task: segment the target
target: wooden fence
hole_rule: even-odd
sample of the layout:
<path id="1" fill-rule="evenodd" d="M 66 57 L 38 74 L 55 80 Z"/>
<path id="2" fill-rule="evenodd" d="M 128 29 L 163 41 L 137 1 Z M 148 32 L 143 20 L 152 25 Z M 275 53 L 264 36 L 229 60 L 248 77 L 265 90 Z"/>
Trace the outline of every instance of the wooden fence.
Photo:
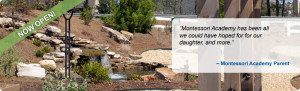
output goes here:
<path id="1" fill-rule="evenodd" d="M 222 91 L 220 90 L 227 91 L 261 91 L 261 74 L 257 73 L 225 73 L 224 76 L 224 84 L 222 88 L 221 87 L 221 74 L 219 73 L 200 73 L 199 76 L 199 85 L 200 91 Z M 262 0 L 225 0 L 224 3 L 224 18 L 260 18 L 261 14 L 261 4 Z M 196 13 L 199 18 L 216 18 L 220 17 L 220 7 L 219 0 L 196 0 Z M 237 47 L 235 51 L 239 51 Z"/>

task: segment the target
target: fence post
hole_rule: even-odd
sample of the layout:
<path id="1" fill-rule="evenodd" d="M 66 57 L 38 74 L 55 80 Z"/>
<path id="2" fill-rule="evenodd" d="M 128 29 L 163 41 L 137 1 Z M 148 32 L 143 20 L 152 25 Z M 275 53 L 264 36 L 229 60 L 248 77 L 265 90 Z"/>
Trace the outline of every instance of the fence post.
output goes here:
<path id="1" fill-rule="evenodd" d="M 215 18 L 219 17 L 219 0 L 196 0 L 196 11 L 197 17 L 202 18 Z M 199 73 L 198 75 L 199 87 L 199 91 L 221 91 L 221 84 L 220 73 Z"/>
<path id="2" fill-rule="evenodd" d="M 253 1 L 254 9 L 254 18 L 261 18 L 261 10 L 262 0 L 255 0 Z M 254 86 L 253 91 L 261 91 L 262 90 L 261 87 L 262 87 L 261 80 L 261 73 L 254 73 Z"/>
<path id="3" fill-rule="evenodd" d="M 224 91 L 241 91 L 241 83 L 240 74 L 238 73 L 225 73 L 224 76 Z M 223 17 L 228 18 L 238 18 L 240 14 L 240 0 L 225 0 L 224 4 L 225 8 L 224 6 L 225 16 Z M 237 53 L 239 52 L 239 48 L 225 48 L 224 51 L 225 55 L 228 54 L 232 54 L 231 52 Z M 228 52 L 228 50 L 230 50 L 232 51 Z M 232 50 L 230 49 L 234 49 Z"/>

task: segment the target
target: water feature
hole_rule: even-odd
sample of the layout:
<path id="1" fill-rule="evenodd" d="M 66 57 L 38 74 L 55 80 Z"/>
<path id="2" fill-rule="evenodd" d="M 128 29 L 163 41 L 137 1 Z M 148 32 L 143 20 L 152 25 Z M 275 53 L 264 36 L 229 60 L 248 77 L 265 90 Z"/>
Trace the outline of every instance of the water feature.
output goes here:
<path id="1" fill-rule="evenodd" d="M 104 67 L 109 68 L 109 77 L 113 80 L 126 80 L 127 78 L 128 77 L 124 74 L 120 73 L 115 73 L 112 71 L 111 64 L 109 61 L 109 58 L 107 54 L 105 56 L 101 58 L 101 62 Z"/>

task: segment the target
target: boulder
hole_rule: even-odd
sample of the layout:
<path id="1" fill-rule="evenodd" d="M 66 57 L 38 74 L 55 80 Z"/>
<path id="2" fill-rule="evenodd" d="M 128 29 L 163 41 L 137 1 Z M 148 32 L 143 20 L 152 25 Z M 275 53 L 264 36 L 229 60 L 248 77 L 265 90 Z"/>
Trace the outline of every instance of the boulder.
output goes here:
<path id="1" fill-rule="evenodd" d="M 155 71 L 156 71 L 155 76 L 160 79 L 165 80 L 172 80 L 176 74 L 177 73 L 173 72 L 170 68 L 156 68 Z"/>
<path id="2" fill-rule="evenodd" d="M 77 41 L 73 41 L 74 46 L 75 45 L 84 46 L 88 44 L 91 44 L 92 42 L 92 41 L 87 39 L 83 39 L 79 38 L 81 39 Z"/>
<path id="3" fill-rule="evenodd" d="M 124 35 L 119 32 L 108 27 L 102 26 L 102 29 L 109 34 L 110 37 L 116 39 L 114 40 L 118 40 L 116 41 L 123 44 L 130 44 L 129 38 L 128 40 Z"/>
<path id="4" fill-rule="evenodd" d="M 56 44 L 54 45 L 58 45 L 62 43 L 63 43 L 63 41 L 58 39 L 51 39 L 51 43 Z"/>
<path id="5" fill-rule="evenodd" d="M 73 52 L 73 55 L 77 56 L 82 54 L 83 53 L 82 49 L 78 48 L 71 48 L 70 50 L 72 54 Z"/>
<path id="6" fill-rule="evenodd" d="M 13 22 L 12 18 L 0 18 L 0 25 L 2 28 L 7 27 L 12 27 Z"/>
<path id="7" fill-rule="evenodd" d="M 117 53 L 109 51 L 108 51 L 107 54 L 109 56 L 113 56 Z"/>
<path id="8" fill-rule="evenodd" d="M 116 54 L 112 57 L 116 59 L 122 58 L 121 57 L 121 55 L 120 54 Z"/>
<path id="9" fill-rule="evenodd" d="M 54 55 L 55 58 L 64 58 L 65 57 L 65 53 L 63 52 L 52 52 L 49 54 Z"/>
<path id="10" fill-rule="evenodd" d="M 53 26 L 47 26 L 46 29 L 46 35 L 51 36 L 59 36 L 61 33 L 61 29 L 57 28 L 59 27 Z"/>
<path id="11" fill-rule="evenodd" d="M 55 56 L 50 53 L 47 53 L 43 55 L 43 59 L 46 60 L 54 60 L 55 58 Z"/>
<path id="12" fill-rule="evenodd" d="M 63 58 L 54 58 L 54 61 L 57 63 L 61 63 L 65 61 L 65 59 Z"/>
<path id="13" fill-rule="evenodd" d="M 54 60 L 43 60 L 38 63 L 42 66 L 40 67 L 42 67 L 48 70 L 55 70 L 56 68 L 56 62 L 55 64 Z"/>
<path id="14" fill-rule="evenodd" d="M 131 54 L 129 55 L 130 59 L 135 60 L 141 59 L 143 57 L 141 55 L 137 55 Z"/>
<path id="15" fill-rule="evenodd" d="M 46 75 L 45 69 L 40 66 L 40 64 L 30 64 L 18 63 L 17 65 L 17 69 L 18 71 L 17 76 L 22 77 L 31 77 L 44 78 Z"/>
<path id="16" fill-rule="evenodd" d="M 121 31 L 121 32 L 127 39 L 132 40 L 133 38 L 133 34 L 127 31 Z"/>
<path id="17" fill-rule="evenodd" d="M 33 36 L 36 38 L 43 41 L 47 41 L 47 42 L 51 40 L 51 37 L 49 37 L 46 35 L 41 33 L 37 33 Z"/>
<path id="18" fill-rule="evenodd" d="M 18 28 L 24 26 L 26 24 L 23 22 L 15 22 L 15 26 Z"/>

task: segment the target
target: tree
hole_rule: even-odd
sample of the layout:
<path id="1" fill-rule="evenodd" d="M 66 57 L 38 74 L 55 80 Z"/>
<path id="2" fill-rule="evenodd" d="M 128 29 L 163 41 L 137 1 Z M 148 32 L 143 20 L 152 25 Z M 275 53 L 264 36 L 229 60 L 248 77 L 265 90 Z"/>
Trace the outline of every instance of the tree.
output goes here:
<path id="1" fill-rule="evenodd" d="M 85 6 L 83 10 L 80 14 L 80 19 L 82 19 L 83 20 L 85 25 L 90 25 L 88 24 L 92 21 L 93 17 L 93 10 L 92 12 L 93 9 L 91 7 L 87 6 Z"/>
<path id="2" fill-rule="evenodd" d="M 96 8 L 97 8 L 98 12 L 101 14 L 110 14 L 111 13 L 111 9 L 110 0 L 99 0 L 99 3 Z"/>
<path id="3" fill-rule="evenodd" d="M 114 23 L 114 27 L 118 30 L 123 30 L 131 32 L 136 32 L 147 33 L 151 28 L 154 23 L 155 19 L 153 18 L 154 16 L 154 4 L 152 0 L 120 0 L 120 1 L 117 5 L 117 3 L 113 1 L 112 4 L 112 18 Z"/>

